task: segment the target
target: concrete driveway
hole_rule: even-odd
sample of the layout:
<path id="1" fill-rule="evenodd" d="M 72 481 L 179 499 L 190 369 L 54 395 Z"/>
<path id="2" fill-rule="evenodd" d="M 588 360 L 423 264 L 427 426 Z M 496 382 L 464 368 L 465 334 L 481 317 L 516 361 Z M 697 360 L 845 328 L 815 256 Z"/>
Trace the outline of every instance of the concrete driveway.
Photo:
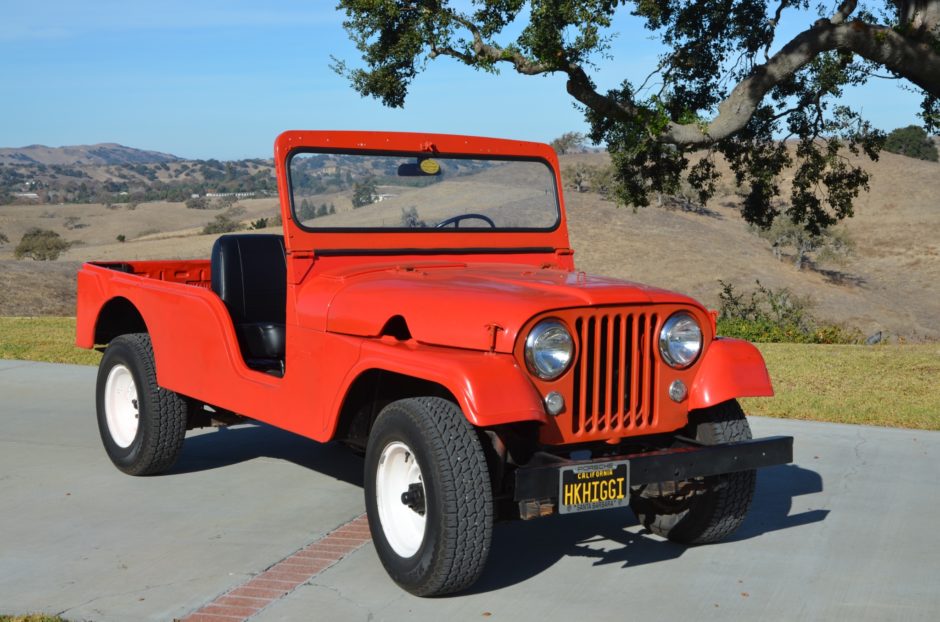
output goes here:
<path id="1" fill-rule="evenodd" d="M 687 549 L 643 532 L 630 511 L 601 512 L 498 525 L 486 574 L 470 593 L 435 599 L 418 599 L 403 592 L 388 580 L 370 543 L 360 548 L 252 616 L 252 620 L 543 620 L 547 619 L 936 620 L 940 609 L 940 536 L 936 527 L 940 510 L 940 433 L 754 418 L 754 435 L 789 434 L 795 436 L 796 464 L 762 470 L 752 513 L 731 542 Z M 336 446 L 322 445 L 260 425 L 190 434 L 179 464 L 167 475 L 144 478 L 125 477 L 112 466 L 100 446 L 93 405 L 94 368 L 0 360 L 0 613 L 50 612 L 75 620 L 170 620 L 190 614 L 362 513 L 361 460 Z"/>

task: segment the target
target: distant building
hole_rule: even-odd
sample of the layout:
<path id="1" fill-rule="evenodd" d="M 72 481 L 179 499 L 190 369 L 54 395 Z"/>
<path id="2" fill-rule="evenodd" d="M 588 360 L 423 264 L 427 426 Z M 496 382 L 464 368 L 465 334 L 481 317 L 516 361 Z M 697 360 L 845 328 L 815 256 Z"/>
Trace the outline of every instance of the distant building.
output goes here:
<path id="1" fill-rule="evenodd" d="M 232 196 L 236 198 L 248 198 L 253 197 L 257 194 L 254 192 L 240 192 L 220 193 L 216 192 L 214 193 L 206 193 L 205 197 L 212 198 L 219 198 Z M 199 196 L 197 195 L 193 195 L 194 198 Z"/>

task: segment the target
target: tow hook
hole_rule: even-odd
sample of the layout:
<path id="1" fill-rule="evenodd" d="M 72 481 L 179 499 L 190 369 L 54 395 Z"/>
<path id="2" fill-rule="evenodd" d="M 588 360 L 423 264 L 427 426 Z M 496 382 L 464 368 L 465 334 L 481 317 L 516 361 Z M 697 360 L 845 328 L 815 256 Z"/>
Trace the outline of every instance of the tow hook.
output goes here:
<path id="1" fill-rule="evenodd" d="M 426 510 L 424 490 L 422 483 L 412 483 L 406 492 L 402 493 L 401 498 L 402 503 L 420 515 L 424 515 Z"/>

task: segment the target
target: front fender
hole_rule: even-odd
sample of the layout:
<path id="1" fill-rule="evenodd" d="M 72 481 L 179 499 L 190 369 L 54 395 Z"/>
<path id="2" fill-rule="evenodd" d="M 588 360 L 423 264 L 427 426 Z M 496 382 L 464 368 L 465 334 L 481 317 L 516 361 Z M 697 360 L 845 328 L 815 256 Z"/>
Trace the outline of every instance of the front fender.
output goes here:
<path id="1" fill-rule="evenodd" d="M 526 421 L 545 423 L 547 419 L 541 399 L 524 371 L 520 369 L 512 355 L 421 345 L 394 343 L 381 340 L 366 340 L 362 345 L 359 360 L 347 376 L 340 395 L 344 395 L 358 376 L 371 369 L 380 369 L 437 383 L 452 393 L 469 421 L 476 426 L 483 427 Z M 335 413 L 339 408 L 340 402 L 335 405 Z"/>
<path id="2" fill-rule="evenodd" d="M 772 384 L 761 353 L 753 344 L 743 340 L 728 338 L 717 338 L 709 345 L 689 393 L 689 406 L 691 410 L 710 407 L 733 398 L 773 396 Z"/>

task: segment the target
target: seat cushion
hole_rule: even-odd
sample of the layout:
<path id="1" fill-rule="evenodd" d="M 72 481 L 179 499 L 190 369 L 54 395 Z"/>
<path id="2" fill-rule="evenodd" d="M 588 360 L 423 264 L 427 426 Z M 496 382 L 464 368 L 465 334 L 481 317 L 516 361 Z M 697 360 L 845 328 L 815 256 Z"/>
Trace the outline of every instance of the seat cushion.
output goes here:
<path id="1" fill-rule="evenodd" d="M 285 328 L 284 324 L 264 323 L 243 323 L 235 326 L 240 343 L 246 358 L 273 359 L 283 359 L 285 355 Z"/>
<path id="2" fill-rule="evenodd" d="M 285 324 L 285 317 L 287 280 L 285 255 L 282 236 L 266 234 L 236 234 L 219 236 L 213 247 L 211 261 L 211 287 L 225 303 L 236 325 L 254 323 Z"/>

